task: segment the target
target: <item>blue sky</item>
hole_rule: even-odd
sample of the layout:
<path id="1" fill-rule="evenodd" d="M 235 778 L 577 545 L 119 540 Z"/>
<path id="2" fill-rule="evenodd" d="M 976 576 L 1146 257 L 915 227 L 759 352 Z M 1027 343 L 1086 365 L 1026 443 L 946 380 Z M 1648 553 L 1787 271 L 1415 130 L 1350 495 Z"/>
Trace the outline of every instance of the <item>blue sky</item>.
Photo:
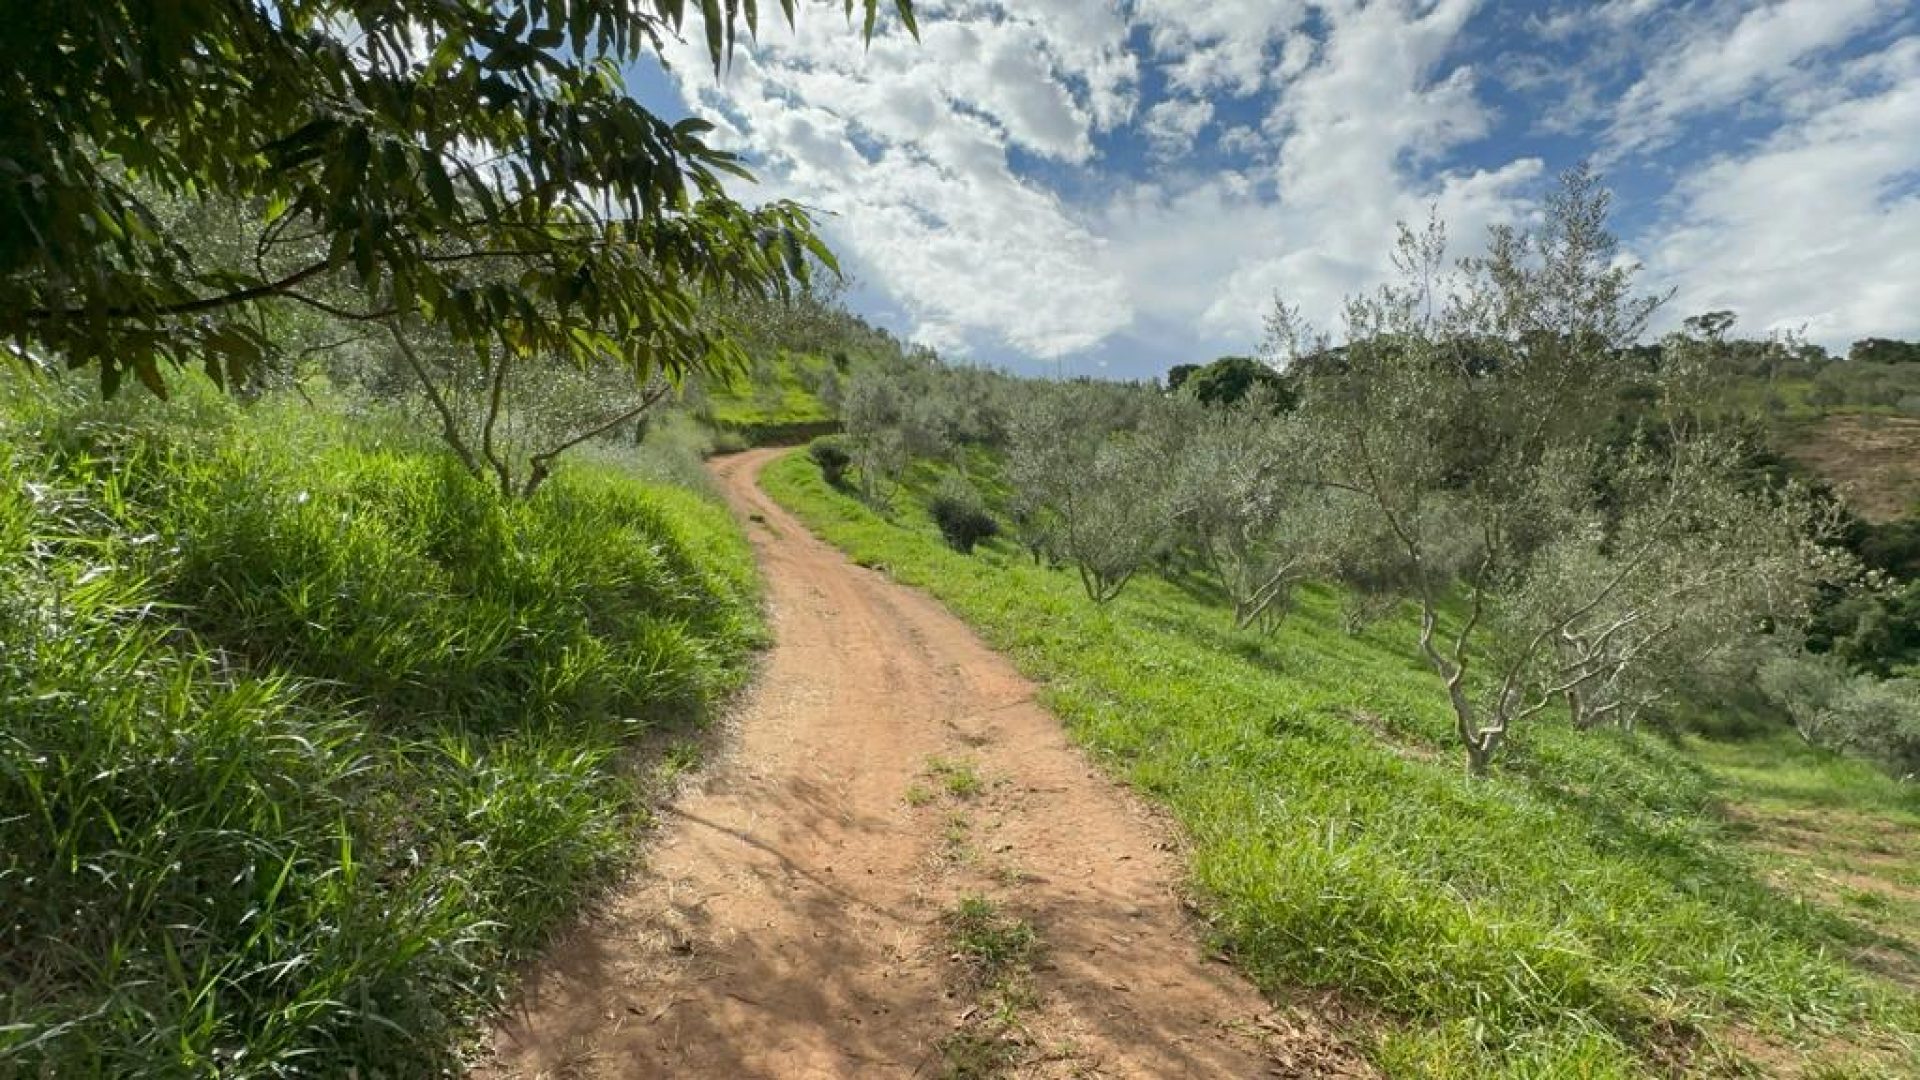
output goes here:
<path id="1" fill-rule="evenodd" d="M 921 0 L 918 44 L 890 25 L 866 48 L 832 6 L 804 10 L 799 27 L 769 30 L 716 79 L 696 28 L 657 65 L 629 72 L 635 95 L 669 116 L 698 111 L 722 125 L 722 141 L 753 160 L 762 182 L 745 197 L 791 197 L 819 209 L 826 233 L 857 282 L 852 305 L 895 332 L 960 359 L 1028 371 L 1148 376 L 1175 364 L 1257 349 L 1276 294 L 1336 330 L 1341 297 L 1381 280 L 1395 223 L 1440 212 L 1460 253 L 1472 251 L 1491 223 L 1528 221 L 1555 174 L 1585 157 L 1599 164 L 1616 195 L 1615 226 L 1649 290 L 1674 291 L 1664 319 L 1730 307 L 1747 333 L 1795 330 L 1836 349 L 1863 335 L 1920 337 L 1920 4 L 1912 0 L 1213 0 L 1047 0 L 1008 6 L 983 0 Z"/>

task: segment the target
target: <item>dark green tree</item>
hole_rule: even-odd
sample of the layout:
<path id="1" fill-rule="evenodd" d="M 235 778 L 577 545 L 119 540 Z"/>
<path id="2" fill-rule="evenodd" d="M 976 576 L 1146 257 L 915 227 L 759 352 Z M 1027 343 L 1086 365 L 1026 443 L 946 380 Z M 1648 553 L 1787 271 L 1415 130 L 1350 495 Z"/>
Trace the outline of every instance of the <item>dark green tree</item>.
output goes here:
<path id="1" fill-rule="evenodd" d="M 217 382 L 243 378 L 267 349 L 266 307 L 294 302 L 350 319 L 407 318 L 474 350 L 626 364 L 640 378 L 738 363 L 725 329 L 700 316 L 700 296 L 709 291 L 783 295 L 806 280 L 810 258 L 833 265 L 801 207 L 781 201 L 753 209 L 728 196 L 721 178 L 747 176 L 736 157 L 707 145 L 704 120 L 667 121 L 628 97 L 619 69 L 697 26 L 717 69 L 728 59 L 739 23 L 758 28 L 757 0 L 701 0 L 692 19 L 684 0 L 102 0 L 21 0 L 6 9 L 11 46 L 0 57 L 0 334 L 22 354 L 98 370 L 103 390 L 111 394 L 129 371 L 157 395 L 166 392 L 160 361 L 200 362 Z M 225 202 L 265 223 L 250 258 L 240 265 L 206 266 L 154 207 L 157 199 Z M 881 0 L 860 0 L 866 34 L 873 33 Z M 910 0 L 893 0 L 903 24 L 914 30 Z"/>
<path id="2" fill-rule="evenodd" d="M 1290 382 L 1283 374 L 1256 358 L 1244 356 L 1225 356 L 1195 370 L 1184 379 L 1180 388 L 1206 405 L 1232 405 L 1241 402 L 1257 387 L 1265 388 L 1276 407 L 1282 410 L 1293 407 L 1295 394 Z"/>
<path id="3" fill-rule="evenodd" d="M 1920 363 L 1920 342 L 1910 342 L 1881 338 L 1866 338 L 1853 343 L 1848 354 L 1848 359 L 1854 362 L 1884 364 L 1909 363 Z"/>

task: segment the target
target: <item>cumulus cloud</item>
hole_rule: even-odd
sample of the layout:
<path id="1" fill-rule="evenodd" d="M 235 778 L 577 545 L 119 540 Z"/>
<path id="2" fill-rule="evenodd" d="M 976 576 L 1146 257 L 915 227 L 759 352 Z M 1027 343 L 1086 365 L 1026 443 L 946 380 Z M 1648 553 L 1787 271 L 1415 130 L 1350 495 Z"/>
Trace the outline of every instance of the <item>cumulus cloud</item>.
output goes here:
<path id="1" fill-rule="evenodd" d="M 916 320 L 917 338 L 954 351 L 976 334 L 1041 357 L 1086 349 L 1129 320 L 1121 288 L 1089 272 L 1103 244 L 1053 192 L 1014 173 L 1009 160 L 1014 151 L 1069 164 L 1089 160 L 1094 132 L 1125 115 L 1131 67 L 1114 57 L 1123 27 L 1108 27 L 1113 49 L 1090 43 L 1086 35 L 1100 27 L 1097 10 L 1050 9 L 1032 20 L 950 17 L 929 4 L 919 45 L 899 35 L 883 36 L 867 47 L 839 21 L 804 12 L 797 29 L 772 31 L 738 58 L 724 81 L 715 83 L 691 41 L 669 57 L 683 93 L 726 118 L 761 165 L 770 193 L 795 197 L 827 213 L 826 226 L 847 255 Z M 978 14 L 961 6 L 948 15 Z"/>
<path id="2" fill-rule="evenodd" d="M 1174 88 L 1194 94 L 1225 92 L 1245 97 L 1262 89 L 1274 67 L 1273 48 L 1303 24 L 1312 5 L 1302 0 L 1216 0 L 1210 3 L 1193 3 L 1188 0 L 1138 0 L 1134 15 L 1147 30 L 1155 53 L 1167 59 L 1167 77 Z"/>
<path id="3" fill-rule="evenodd" d="M 1214 111 L 1213 103 L 1203 98 L 1169 98 L 1157 104 L 1147 112 L 1144 129 L 1157 154 L 1163 157 L 1174 157 L 1191 151 L 1199 134 L 1211 121 Z"/>
<path id="4" fill-rule="evenodd" d="M 1837 80 L 1849 93 L 1787 125 L 1752 150 L 1711 160 L 1690 171 L 1678 186 L 1679 208 L 1646 242 L 1648 272 L 1678 291 L 1668 310 L 1669 321 L 1706 310 L 1732 309 L 1750 331 L 1799 329 L 1833 349 L 1867 335 L 1920 336 L 1920 142 L 1920 37 L 1911 37 L 1847 65 Z"/>
<path id="5" fill-rule="evenodd" d="M 1896 0 L 1707 0 L 1619 0 L 1518 14 L 1494 0 L 1228 0 L 1206 5 L 1166 0 L 1066 0 L 1022 6 L 993 0 L 921 0 L 921 43 L 894 32 L 865 45 L 834 12 L 804 8 L 798 29 L 773 28 L 716 81 L 694 34 L 668 58 L 683 96 L 722 123 L 723 137 L 753 158 L 766 183 L 754 195 L 791 197 L 817 208 L 842 259 L 913 321 L 906 333 L 947 353 L 1112 360 L 1120 373 L 1156 372 L 1170 362 L 1252 347 L 1276 292 L 1331 327 L 1346 296 L 1383 278 L 1396 223 L 1441 215 L 1461 250 L 1472 250 L 1489 224 L 1527 219 L 1550 170 L 1572 163 L 1526 143 L 1556 112 L 1635 161 L 1721 111 L 1761 100 L 1787 122 L 1759 141 L 1682 166 L 1639 204 L 1666 208 L 1653 227 L 1627 238 L 1657 281 L 1679 289 L 1674 311 L 1736 306 L 1751 325 L 1801 321 L 1832 335 L 1913 330 L 1915 222 L 1915 38 L 1849 61 L 1832 55 L 1840 43 L 1872 41 Z M 1585 113 L 1562 100 L 1493 107 L 1485 81 L 1497 73 L 1505 89 L 1585 86 Z M 1588 40 L 1589 66 L 1571 73 L 1559 58 Z M 1601 91 L 1616 67 L 1633 75 Z"/>

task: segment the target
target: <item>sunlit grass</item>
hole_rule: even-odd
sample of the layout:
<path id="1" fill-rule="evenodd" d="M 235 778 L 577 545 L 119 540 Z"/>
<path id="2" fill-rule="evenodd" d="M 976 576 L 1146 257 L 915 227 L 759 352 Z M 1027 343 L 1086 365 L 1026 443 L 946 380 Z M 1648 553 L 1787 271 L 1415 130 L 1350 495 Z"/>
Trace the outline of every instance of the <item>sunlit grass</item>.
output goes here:
<path id="1" fill-rule="evenodd" d="M 638 777 L 669 772 L 631 754 L 640 734 L 693 724 L 743 676 L 745 655 L 759 635 L 749 550 L 722 507 L 689 491 L 631 480 L 612 458 L 563 470 L 534 502 L 507 506 L 411 432 L 268 401 L 247 408 L 203 394 L 163 407 L 136 398 L 104 407 L 53 387 L 6 382 L 0 406 L 0 889 L 0 1075 L 428 1075 L 452 1065 L 463 1025 L 501 989 L 509 964 L 606 883 L 631 854 Z"/>
<path id="2" fill-rule="evenodd" d="M 767 360 L 766 378 L 755 379 L 742 376 L 732 383 L 718 382 L 707 388 L 708 409 L 713 420 L 720 425 L 742 428 L 777 425 L 830 422 L 836 418 L 833 410 L 811 388 L 833 365 L 827 357 L 810 354 L 783 353 Z"/>
<path id="3" fill-rule="evenodd" d="M 936 594 L 1043 683 L 1046 702 L 1114 771 L 1171 808 L 1194 839 L 1192 871 L 1220 943 L 1257 982 L 1278 992 L 1301 984 L 1338 988 L 1391 1018 L 1376 1040 L 1376 1059 L 1394 1075 L 1602 1076 L 1736 1071 L 1744 1043 L 1762 1035 L 1842 1065 L 1860 1054 L 1866 1074 L 1919 1067 L 1920 1007 L 1913 995 L 1846 961 L 1867 943 L 1857 925 L 1822 903 L 1777 887 L 1761 857 L 1739 841 L 1721 813 L 1721 789 L 1696 755 L 1652 736 L 1576 732 L 1554 719 L 1517 733 L 1492 781 L 1467 780 L 1437 684 L 1412 652 L 1410 623 L 1391 618 L 1354 637 L 1343 630 L 1337 595 L 1312 589 L 1275 638 L 1236 631 L 1201 581 L 1179 585 L 1144 576 L 1108 608 L 1089 606 L 1072 574 L 1040 568 L 1000 543 L 965 557 L 946 549 L 909 490 L 889 522 L 823 482 L 802 455 L 770 466 L 764 486 L 854 558 Z"/>

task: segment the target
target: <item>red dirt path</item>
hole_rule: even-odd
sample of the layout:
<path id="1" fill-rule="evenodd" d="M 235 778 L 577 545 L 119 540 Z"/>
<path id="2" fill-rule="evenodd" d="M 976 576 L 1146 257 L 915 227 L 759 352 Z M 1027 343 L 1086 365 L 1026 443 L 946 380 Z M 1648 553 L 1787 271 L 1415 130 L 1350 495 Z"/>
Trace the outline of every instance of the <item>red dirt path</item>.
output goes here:
<path id="1" fill-rule="evenodd" d="M 942 1040 L 981 1020 L 962 965 L 949 955 L 943 916 L 963 894 L 980 894 L 1034 926 L 1044 946 L 1005 1076 L 1242 1077 L 1325 1075 L 1353 1068 L 1352 1059 L 1308 1012 L 1279 1015 L 1230 967 L 1206 957 L 1176 890 L 1182 872 L 1167 827 L 1090 765 L 1012 666 L 931 599 L 851 563 L 758 490 L 758 471 L 782 451 L 757 450 L 717 460 L 713 469 L 748 528 L 766 579 L 776 643 L 720 760 L 667 813 L 643 869 L 597 915 L 559 943 L 528 978 L 523 998 L 497 1025 L 482 1077 L 902 1077 L 943 1075 Z M 972 765 L 985 789 L 969 799 L 949 793 L 927 770 L 933 756 Z"/>

